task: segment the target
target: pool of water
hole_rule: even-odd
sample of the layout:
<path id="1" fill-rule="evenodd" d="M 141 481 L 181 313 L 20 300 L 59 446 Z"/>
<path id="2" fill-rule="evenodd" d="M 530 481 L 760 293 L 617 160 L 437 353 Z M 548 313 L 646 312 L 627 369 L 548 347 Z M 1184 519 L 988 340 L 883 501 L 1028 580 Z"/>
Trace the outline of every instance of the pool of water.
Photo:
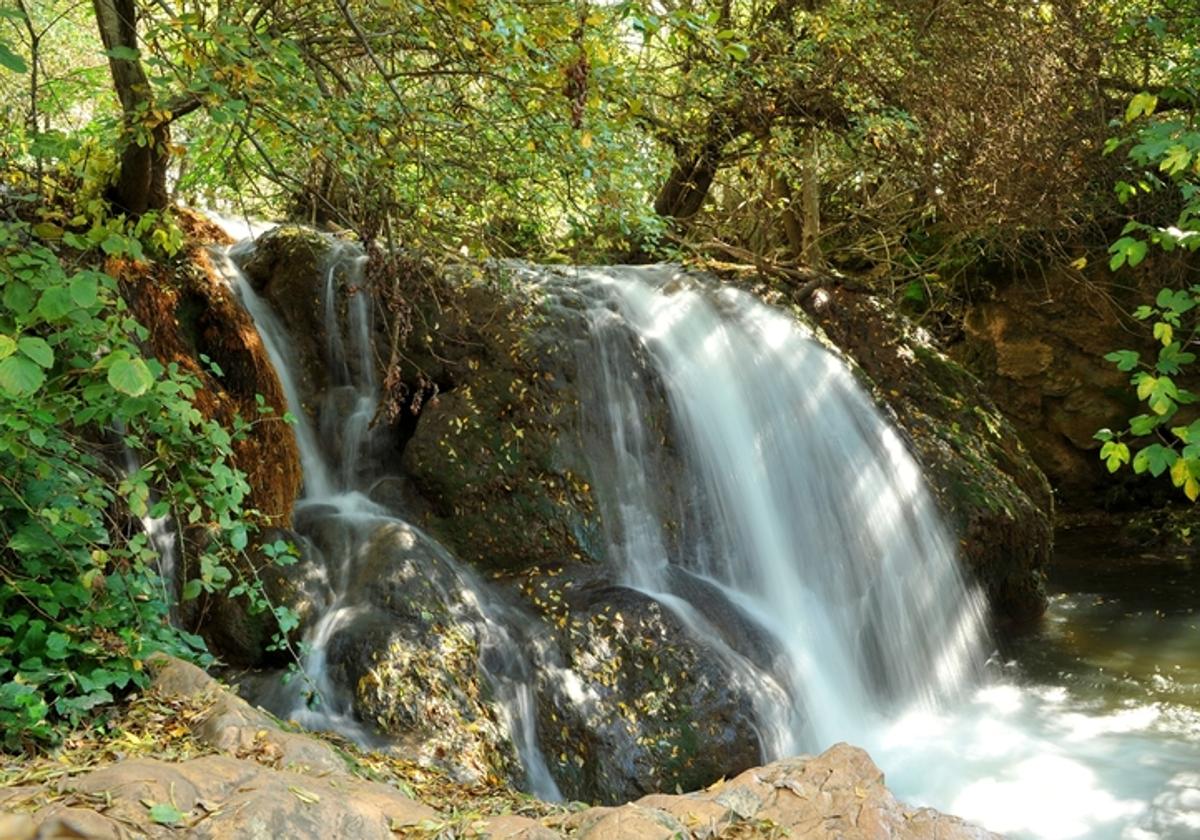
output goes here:
<path id="1" fill-rule="evenodd" d="M 992 682 L 958 707 L 942 713 L 913 712 L 885 729 L 872 751 L 899 797 L 931 805 L 1017 838 L 1109 840 L 1193 840 L 1200 837 L 1200 563 L 1190 551 L 1125 552 L 1116 558 L 1101 534 L 1066 534 L 1052 577 L 1049 611 L 1037 627 L 1004 643 L 992 661 Z"/>

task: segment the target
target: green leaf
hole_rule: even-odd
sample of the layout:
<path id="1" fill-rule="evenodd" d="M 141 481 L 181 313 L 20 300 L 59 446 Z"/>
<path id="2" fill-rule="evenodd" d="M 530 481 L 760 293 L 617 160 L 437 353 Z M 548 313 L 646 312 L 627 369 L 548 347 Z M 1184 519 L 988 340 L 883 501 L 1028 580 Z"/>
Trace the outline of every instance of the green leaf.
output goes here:
<path id="1" fill-rule="evenodd" d="M 1177 462 L 1178 456 L 1175 451 L 1160 444 L 1153 444 L 1140 450 L 1134 458 L 1132 467 L 1138 475 L 1148 470 L 1153 477 L 1159 477 L 1170 467 Z"/>
<path id="2" fill-rule="evenodd" d="M 1156 340 L 1160 340 L 1165 348 L 1173 342 L 1173 327 L 1169 324 L 1165 322 L 1156 322 L 1153 327 L 1153 336 Z"/>
<path id="3" fill-rule="evenodd" d="M 1126 264 L 1132 267 L 1138 265 L 1146 256 L 1148 249 L 1147 243 L 1125 235 L 1108 248 L 1112 256 L 1110 260 L 1110 269 L 1115 271 Z"/>
<path id="4" fill-rule="evenodd" d="M 1110 472 L 1116 472 L 1123 463 L 1128 463 L 1130 459 L 1130 451 L 1126 444 L 1114 441 L 1108 441 L 1101 447 L 1100 454 L 1101 459 L 1106 461 L 1106 466 Z"/>
<path id="5" fill-rule="evenodd" d="M 12 51 L 5 42 L 0 41 L 0 66 L 16 73 L 28 73 L 28 67 L 24 59 Z"/>
<path id="6" fill-rule="evenodd" d="M 70 295 L 75 304 L 82 308 L 89 308 L 95 304 L 98 298 L 98 281 L 94 275 L 82 274 L 72 280 L 70 287 Z"/>
<path id="7" fill-rule="evenodd" d="M 1140 355 L 1138 352 L 1127 350 L 1119 350 L 1107 354 L 1104 358 L 1109 361 L 1115 363 L 1120 371 L 1127 372 L 1133 370 L 1137 365 Z"/>
<path id="8" fill-rule="evenodd" d="M 60 660 L 65 659 L 68 654 L 68 649 L 70 642 L 70 637 L 63 633 L 55 631 L 49 634 L 46 640 L 45 648 L 47 657 L 51 659 Z"/>
<path id="9" fill-rule="evenodd" d="M 69 289 L 63 286 L 51 286 L 43 292 L 37 306 L 37 313 L 48 321 L 59 321 L 76 308 L 70 294 Z"/>
<path id="10" fill-rule="evenodd" d="M 47 369 L 51 368 L 54 363 L 54 353 L 52 349 L 43 339 L 36 337 L 22 337 L 17 344 L 22 353 L 41 367 Z"/>
<path id="11" fill-rule="evenodd" d="M 153 384 L 154 378 L 146 364 L 142 359 L 124 355 L 110 365 L 107 378 L 110 385 L 119 392 L 132 396 L 139 396 L 147 391 Z"/>
<path id="12" fill-rule="evenodd" d="M 245 526 L 239 523 L 230 531 L 230 541 L 231 545 L 235 550 L 240 551 L 244 550 L 248 544 L 248 535 Z"/>
<path id="13" fill-rule="evenodd" d="M 1191 162 L 1192 156 L 1190 149 L 1182 144 L 1177 144 L 1168 149 L 1159 166 L 1160 170 L 1170 175 L 1185 171 Z"/>
<path id="14" fill-rule="evenodd" d="M 162 825 L 173 826 L 177 825 L 183 821 L 186 816 L 175 806 L 168 803 L 158 803 L 148 805 L 150 819 L 155 822 Z"/>
<path id="15" fill-rule="evenodd" d="M 0 362 L 0 389 L 10 396 L 15 397 L 27 396 L 38 390 L 45 381 L 44 373 L 38 365 L 24 357 L 13 355 Z"/>
<path id="16" fill-rule="evenodd" d="M 5 286 L 3 297 L 4 306 L 19 315 L 26 315 L 31 311 L 34 305 L 34 294 L 26 284 L 19 281 L 8 281 Z"/>
<path id="17" fill-rule="evenodd" d="M 1140 414 L 1130 419 L 1130 431 L 1136 436 L 1144 436 L 1151 433 L 1162 421 L 1161 417 L 1154 415 L 1150 415 Z"/>
<path id="18" fill-rule="evenodd" d="M 202 590 L 202 582 L 198 579 L 190 579 L 184 585 L 181 592 L 181 600 L 186 601 L 192 600 L 199 596 Z"/>
<path id="19" fill-rule="evenodd" d="M 1157 105 L 1157 97 L 1147 92 L 1140 92 L 1132 98 L 1127 108 L 1125 116 L 1125 122 L 1128 123 L 1143 115 L 1149 116 L 1153 113 Z"/>
<path id="20" fill-rule="evenodd" d="M 745 45 L 740 43 L 732 42 L 724 45 L 723 50 L 728 56 L 736 61 L 744 61 L 750 56 L 750 49 Z"/>
<path id="21" fill-rule="evenodd" d="M 14 353 L 17 347 L 17 343 L 10 337 L 6 335 L 0 334 L 0 359 L 6 358 Z"/>

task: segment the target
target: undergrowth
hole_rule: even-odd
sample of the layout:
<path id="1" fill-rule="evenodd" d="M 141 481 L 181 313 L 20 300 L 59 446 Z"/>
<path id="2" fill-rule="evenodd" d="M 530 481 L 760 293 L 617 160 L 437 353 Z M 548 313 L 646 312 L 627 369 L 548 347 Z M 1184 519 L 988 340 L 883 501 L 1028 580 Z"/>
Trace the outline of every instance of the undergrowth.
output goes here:
<path id="1" fill-rule="evenodd" d="M 177 583 L 166 577 L 146 523 L 166 517 L 187 534 L 195 578 L 181 583 L 184 598 L 230 590 L 248 593 L 253 610 L 272 610 L 256 580 L 242 580 L 236 557 L 250 546 L 258 517 L 246 504 L 250 486 L 232 461 L 234 439 L 249 427 L 241 420 L 230 430 L 203 415 L 195 403 L 199 381 L 173 363 L 165 365 L 141 351 L 149 332 L 132 317 L 115 278 L 104 272 L 105 260 L 167 259 L 180 249 L 183 236 L 167 215 L 147 214 L 136 222 L 110 215 L 103 201 L 44 178 L 36 185 L 20 172 L 0 172 L 0 748 L 13 752 L 55 743 L 113 701 L 146 685 L 145 658 L 159 650 L 202 663 L 212 660 L 201 639 L 169 621 Z M 294 626 L 294 615 L 276 608 L 276 617 L 284 628 Z"/>

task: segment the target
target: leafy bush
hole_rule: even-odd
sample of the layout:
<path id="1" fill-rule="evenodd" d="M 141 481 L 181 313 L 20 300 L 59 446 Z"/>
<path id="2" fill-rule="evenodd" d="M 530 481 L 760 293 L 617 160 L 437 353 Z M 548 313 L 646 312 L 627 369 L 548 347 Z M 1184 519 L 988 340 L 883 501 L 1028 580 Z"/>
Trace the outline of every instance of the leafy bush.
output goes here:
<path id="1" fill-rule="evenodd" d="M 1176 32 L 1152 18 L 1145 25 L 1149 36 L 1165 44 L 1156 70 L 1161 84 L 1132 96 L 1125 111 L 1123 132 L 1109 141 L 1106 152 L 1128 147 L 1129 175 L 1115 184 L 1118 201 L 1126 205 L 1148 196 L 1160 196 L 1167 207 L 1151 219 L 1139 218 L 1136 211 L 1123 229 L 1121 237 L 1109 247 L 1111 270 L 1138 266 L 1155 246 L 1166 252 L 1200 250 L 1200 48 L 1195 47 L 1197 22 L 1191 20 Z M 1154 359 L 1144 360 L 1138 352 L 1120 349 L 1105 356 L 1121 371 L 1129 372 L 1139 400 L 1150 410 L 1132 418 L 1125 430 L 1101 429 L 1095 436 L 1103 443 L 1099 453 L 1111 473 L 1129 464 L 1137 474 L 1166 475 L 1192 502 L 1200 498 L 1200 420 L 1179 417 L 1182 407 L 1198 402 L 1198 396 L 1180 385 L 1180 378 L 1196 360 L 1195 350 L 1200 341 L 1200 284 L 1183 288 L 1162 288 L 1153 305 L 1141 305 L 1132 315 L 1151 325 L 1152 337 L 1161 344 Z"/>
<path id="2" fill-rule="evenodd" d="M 60 730 L 148 680 L 142 663 L 158 650 L 204 661 L 208 656 L 200 639 L 170 625 L 173 582 L 161 578 L 158 552 L 139 520 L 170 515 L 193 535 L 200 555 L 189 559 L 200 574 L 183 587 L 186 597 L 219 590 L 232 582 L 239 591 L 254 590 L 258 607 L 268 607 L 253 582 L 236 581 L 232 557 L 247 546 L 254 524 L 243 505 L 249 489 L 244 475 L 231 465 L 233 434 L 202 415 L 193 402 L 198 383 L 176 368 L 145 357 L 138 348 L 148 331 L 131 317 L 114 278 L 94 267 L 102 253 L 121 256 L 141 255 L 143 245 L 113 219 L 78 234 L 44 223 L 0 221 L 0 734 L 0 747 L 11 749 L 54 740 Z M 147 239 L 159 246 L 177 243 L 146 230 Z M 127 469 L 120 466 L 126 446 L 133 457 Z"/>

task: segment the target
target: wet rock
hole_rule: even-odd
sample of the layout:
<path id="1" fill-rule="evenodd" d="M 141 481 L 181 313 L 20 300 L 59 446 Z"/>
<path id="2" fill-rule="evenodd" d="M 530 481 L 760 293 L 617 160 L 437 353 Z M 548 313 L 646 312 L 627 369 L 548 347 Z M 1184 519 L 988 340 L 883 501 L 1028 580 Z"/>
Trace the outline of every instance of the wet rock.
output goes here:
<path id="1" fill-rule="evenodd" d="M 929 338 L 871 296 L 845 287 L 820 289 L 805 300 L 805 308 L 834 344 L 856 363 L 881 404 L 888 409 L 904 433 L 956 535 L 964 563 L 974 579 L 982 585 L 998 620 L 1021 622 L 1038 616 L 1045 610 L 1044 574 L 1051 555 L 1053 500 L 1049 483 L 1022 443 L 1020 435 L 970 372 L 934 348 Z M 1012 364 L 1040 366 L 1045 354 L 1033 345 Z"/>
<path id="2" fill-rule="evenodd" d="M 397 520 L 372 523 L 356 549 L 357 562 L 351 574 L 347 615 L 327 643 L 328 666 L 337 684 L 352 686 L 357 716 L 404 744 L 421 760 L 450 769 L 466 780 L 505 778 L 515 774 L 518 764 L 491 699 L 487 682 L 480 668 L 480 652 L 489 629 L 472 588 L 443 550 L 419 531 Z"/>
<path id="3" fill-rule="evenodd" d="M 553 774 L 566 795 L 587 801 L 618 802 L 654 791 L 695 788 L 755 764 L 761 759 L 751 692 L 755 687 L 740 686 L 727 665 L 709 649 L 693 640 L 680 620 L 653 599 L 634 590 L 596 583 L 576 591 L 568 589 L 564 601 L 564 631 L 560 635 L 561 662 L 541 670 L 540 738 Z M 545 598 L 553 599 L 555 590 L 545 590 Z"/>
<path id="4" fill-rule="evenodd" d="M 297 382 L 310 413 L 328 381 L 324 348 L 328 337 L 322 304 L 323 278 L 322 269 L 330 254 L 333 238 L 301 226 L 285 225 L 272 229 L 257 239 L 253 250 L 241 255 L 239 263 L 254 289 L 267 300 L 293 340 L 290 348 Z"/>

